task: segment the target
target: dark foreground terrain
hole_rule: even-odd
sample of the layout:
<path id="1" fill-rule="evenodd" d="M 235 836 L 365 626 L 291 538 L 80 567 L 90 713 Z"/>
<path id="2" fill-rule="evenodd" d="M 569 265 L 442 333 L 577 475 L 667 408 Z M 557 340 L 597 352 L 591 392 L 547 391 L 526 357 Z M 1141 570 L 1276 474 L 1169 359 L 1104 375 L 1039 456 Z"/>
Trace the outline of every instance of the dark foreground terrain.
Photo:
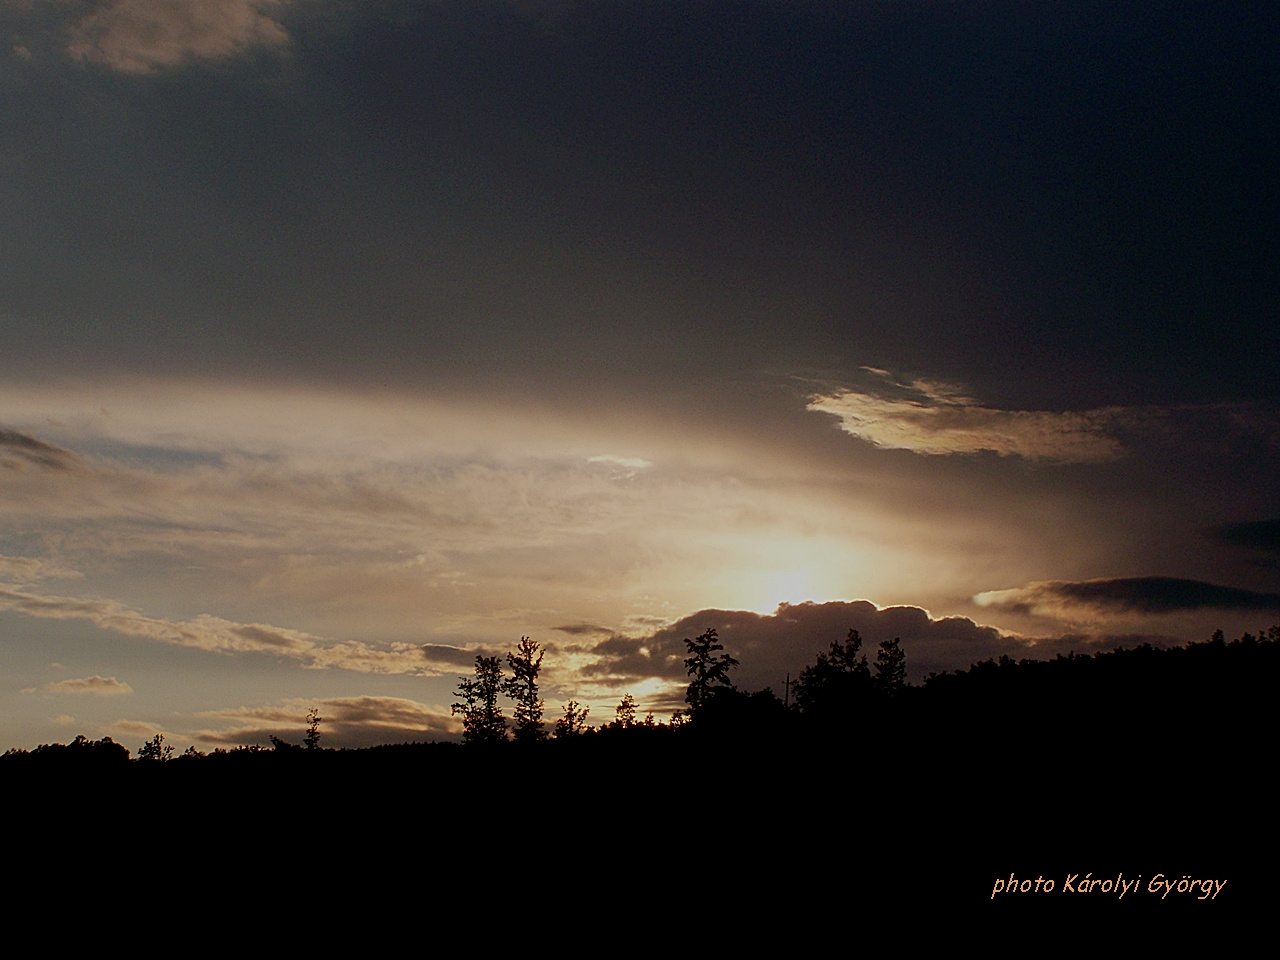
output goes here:
<path id="1" fill-rule="evenodd" d="M 11 873 L 45 889 L 78 882 L 104 894 L 182 892 L 183 899 L 325 913 L 325 904 L 431 915 L 437 922 L 491 912 L 493 924 L 513 924 L 512 905 L 524 903 L 551 942 L 568 943 L 588 915 L 638 948 L 676 935 L 779 940 L 795 947 L 893 919 L 893 936 L 908 939 L 949 930 L 966 939 L 1007 931 L 1010 920 L 1033 917 L 1043 938 L 1079 932 L 1081 923 L 1134 924 L 1151 935 L 1195 927 L 1226 932 L 1270 913 L 1277 891 L 1273 769 L 1278 642 L 1249 640 L 1168 651 L 1145 649 L 1041 663 L 991 663 L 932 681 L 892 701 L 848 704 L 844 713 L 788 711 L 762 697 L 730 693 L 680 729 L 638 726 L 531 744 L 412 744 L 354 751 L 284 749 L 234 752 L 160 762 L 129 761 L 122 750 L 61 748 L 5 755 L 0 766 L 7 797 Z"/>

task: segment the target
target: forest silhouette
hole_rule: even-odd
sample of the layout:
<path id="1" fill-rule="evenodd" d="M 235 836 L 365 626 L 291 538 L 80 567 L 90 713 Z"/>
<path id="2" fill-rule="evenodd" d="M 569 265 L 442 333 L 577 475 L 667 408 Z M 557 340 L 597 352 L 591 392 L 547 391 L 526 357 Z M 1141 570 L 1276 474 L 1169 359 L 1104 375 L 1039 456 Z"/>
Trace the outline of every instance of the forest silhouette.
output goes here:
<path id="1" fill-rule="evenodd" d="M 687 705 L 666 721 L 639 716 L 634 696 L 624 694 L 612 719 L 589 728 L 587 710 L 571 699 L 549 723 L 537 682 L 544 651 L 526 636 L 506 658 L 477 656 L 473 676 L 460 678 L 454 708 L 464 721 L 464 740 L 337 750 L 323 746 L 323 718 L 313 709 L 297 744 L 272 736 L 272 745 L 177 754 L 156 734 L 134 758 L 109 738 L 10 750 L 0 758 L 0 771 L 18 803 L 17 822 L 93 814 L 96 823 L 137 822 L 142 811 L 177 811 L 192 824 L 221 824 L 227 835 L 266 837 L 291 849 L 358 850 L 362 828 L 409 806 L 419 847 L 474 882 L 508 860 L 514 836 L 538 863 L 595 863 L 625 855 L 628 870 L 656 882 L 701 871 L 728 895 L 768 900 L 782 917 L 801 916 L 812 898 L 854 896 L 903 904 L 966 904 L 985 911 L 1062 910 L 1059 897 L 991 899 L 993 881 L 1004 878 L 1173 874 L 1226 879 L 1221 895 L 1194 910 L 1253 908 L 1269 893 L 1274 836 L 1269 787 L 1280 645 L 1280 627 L 1166 649 L 1144 646 L 1042 661 L 1001 657 L 910 684 L 899 640 L 879 644 L 873 659 L 855 630 L 831 644 L 783 690 L 742 691 L 732 683 L 737 660 L 725 652 L 713 628 L 686 641 Z M 1127 910 L 1169 910 L 1148 895 Z M 511 730 L 501 706 L 503 696 L 515 704 Z M 1079 910 L 1113 909 L 1100 895 Z"/>

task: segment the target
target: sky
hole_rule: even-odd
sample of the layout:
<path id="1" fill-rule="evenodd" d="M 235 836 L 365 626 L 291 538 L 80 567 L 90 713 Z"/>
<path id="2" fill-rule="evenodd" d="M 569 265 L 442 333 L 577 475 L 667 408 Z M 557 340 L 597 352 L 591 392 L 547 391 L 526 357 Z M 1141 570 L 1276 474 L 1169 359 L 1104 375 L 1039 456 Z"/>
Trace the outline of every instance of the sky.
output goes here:
<path id="1" fill-rule="evenodd" d="M 1280 623 L 1279 138 L 1280 12 L 1256 3 L 841 0 L 0 0 L 0 748 L 109 736 L 134 750 L 151 737 L 203 750 L 301 737 L 313 706 L 327 747 L 458 737 L 454 689 L 479 655 L 503 655 L 528 635 L 546 650 L 542 680 L 549 721 L 574 697 L 603 722 L 626 692 L 662 720 L 682 704 L 684 640 L 713 627 L 738 660 L 738 685 L 776 690 L 853 627 L 868 646 L 900 636 L 912 679 L 995 656 L 1045 657 L 1144 642 L 1173 645 Z"/>

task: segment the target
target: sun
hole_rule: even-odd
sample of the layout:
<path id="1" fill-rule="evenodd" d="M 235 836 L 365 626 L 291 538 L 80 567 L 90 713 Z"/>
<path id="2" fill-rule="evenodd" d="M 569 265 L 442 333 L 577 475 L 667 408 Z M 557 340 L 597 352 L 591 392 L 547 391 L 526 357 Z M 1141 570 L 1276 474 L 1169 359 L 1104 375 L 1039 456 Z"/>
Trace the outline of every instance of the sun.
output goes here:
<path id="1" fill-rule="evenodd" d="M 797 604 L 809 601 L 822 602 L 842 597 L 839 571 L 812 559 L 807 561 L 763 565 L 754 571 L 742 571 L 731 592 L 735 608 L 762 614 L 772 614 L 781 603 Z"/>
<path id="2" fill-rule="evenodd" d="M 834 536 L 775 532 L 735 531 L 732 536 L 719 535 L 702 546 L 715 561 L 684 565 L 671 593 L 683 600 L 676 605 L 691 609 L 741 610 L 765 615 L 773 613 L 780 604 L 821 603 L 865 596 L 871 584 L 884 576 L 887 564 L 860 541 Z"/>
<path id="3" fill-rule="evenodd" d="M 819 600 L 821 592 L 815 582 L 819 578 L 814 571 L 799 567 L 780 570 L 766 575 L 762 578 L 761 592 L 772 601 L 765 610 L 755 611 L 763 613 L 771 612 L 781 603 L 795 604 L 811 600 Z"/>

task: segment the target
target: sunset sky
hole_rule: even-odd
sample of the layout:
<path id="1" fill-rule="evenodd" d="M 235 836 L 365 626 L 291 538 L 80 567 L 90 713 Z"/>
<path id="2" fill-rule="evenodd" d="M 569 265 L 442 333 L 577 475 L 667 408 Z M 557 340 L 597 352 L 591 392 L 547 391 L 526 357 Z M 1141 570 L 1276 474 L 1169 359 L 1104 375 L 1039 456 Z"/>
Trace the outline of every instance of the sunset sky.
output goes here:
<path id="1" fill-rule="evenodd" d="M 870 644 L 900 635 L 913 679 L 992 656 L 1046 656 L 1140 642 L 1178 643 L 1280 623 L 1280 185 L 1280 10 L 1261 3 L 736 0 L 0 0 L 0 748 L 107 735 L 134 749 L 157 732 L 180 750 L 301 738 L 307 709 L 319 708 L 326 747 L 456 737 L 452 690 L 479 653 L 506 653 L 526 634 L 543 644 L 548 719 L 574 696 L 601 722 L 627 691 L 662 720 L 682 702 L 684 639 L 713 626 L 740 661 L 739 685 L 775 688 L 855 626 Z"/>

